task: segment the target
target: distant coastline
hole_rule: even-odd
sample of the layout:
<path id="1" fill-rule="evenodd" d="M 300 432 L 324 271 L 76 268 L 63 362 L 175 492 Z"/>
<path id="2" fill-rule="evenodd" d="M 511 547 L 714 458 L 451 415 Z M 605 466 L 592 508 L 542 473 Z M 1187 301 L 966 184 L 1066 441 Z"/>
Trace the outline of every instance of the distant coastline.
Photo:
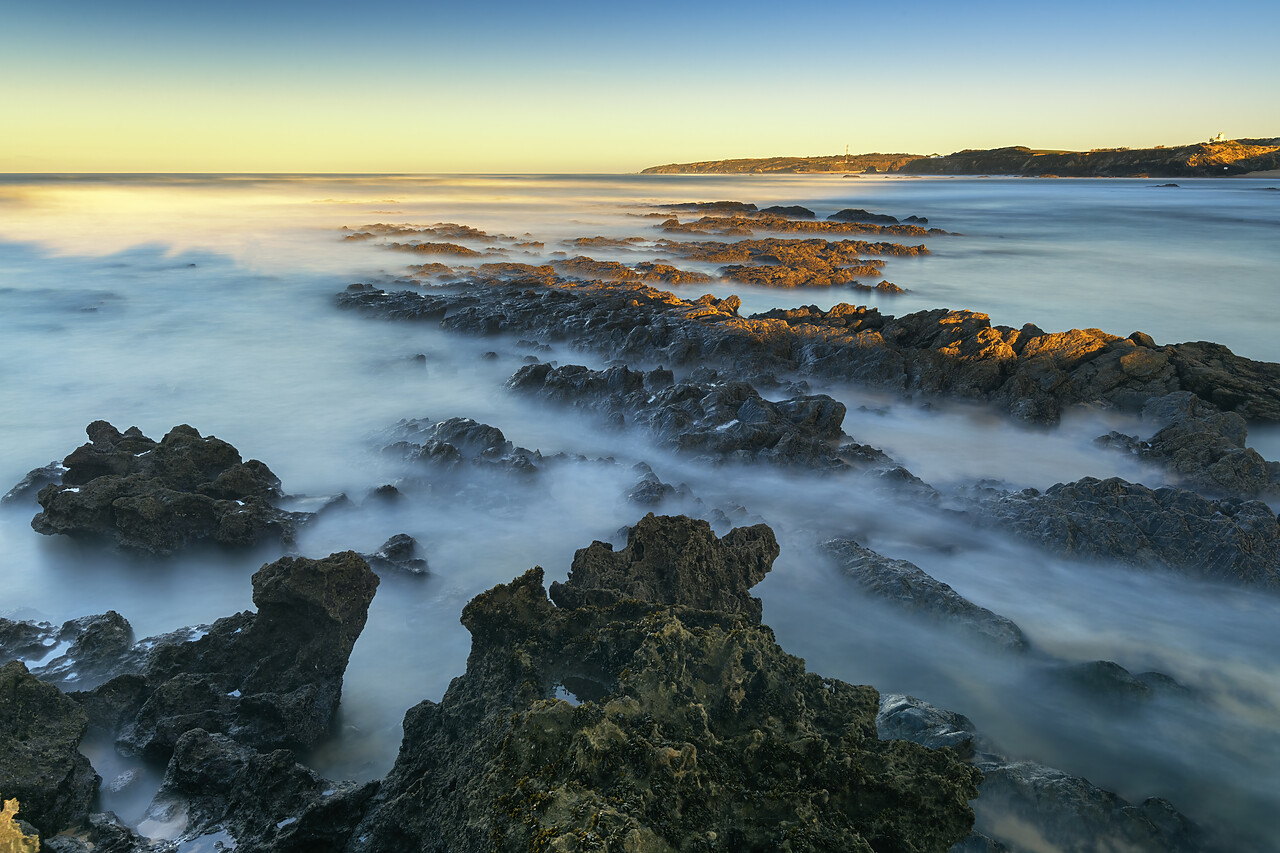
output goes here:
<path id="1" fill-rule="evenodd" d="M 644 169 L 640 174 L 793 174 L 814 173 L 934 175 L 1010 175 L 1040 177 L 1146 177 L 1155 178 L 1244 176 L 1248 174 L 1280 170 L 1280 138 L 1251 138 L 1202 142 L 1172 147 L 1095 149 L 1088 151 L 1033 150 L 1021 145 L 985 150 L 966 150 L 947 155 L 871 154 L 719 160 L 655 166 Z"/>

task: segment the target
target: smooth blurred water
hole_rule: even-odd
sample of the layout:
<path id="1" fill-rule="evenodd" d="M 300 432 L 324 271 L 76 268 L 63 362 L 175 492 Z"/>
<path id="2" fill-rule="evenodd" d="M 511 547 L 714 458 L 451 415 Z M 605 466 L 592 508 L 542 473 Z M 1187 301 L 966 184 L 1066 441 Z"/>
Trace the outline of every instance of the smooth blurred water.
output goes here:
<path id="1" fill-rule="evenodd" d="M 331 296 L 353 281 L 392 279 L 416 258 L 341 240 L 341 226 L 451 221 L 545 242 L 544 250 L 510 259 L 540 262 L 580 235 L 660 237 L 642 205 L 720 199 L 807 205 L 821 217 L 846 206 L 929 218 L 930 225 L 963 235 L 929 237 L 926 258 L 889 258 L 883 274 L 910 293 L 869 297 L 887 314 L 941 306 L 987 311 L 997 323 L 1147 332 L 1160 342 L 1214 339 L 1251 358 L 1279 361 L 1280 196 L 1271 180 L 1195 180 L 1157 189 L 1165 181 L 682 176 L 0 176 L 0 490 L 84 442 L 84 426 L 98 418 L 157 437 L 185 422 L 266 462 L 295 494 L 351 496 L 354 508 L 324 516 L 299 539 L 303 555 L 373 549 L 395 532 L 415 535 L 432 565 L 430 578 L 385 575 L 347 674 L 340 738 L 308 758 L 324 774 L 361 778 L 381 776 L 393 761 L 405 709 L 424 698 L 436 699 L 463 668 L 470 641 L 457 616 L 473 595 L 540 563 L 551 580 L 564 576 L 575 549 L 611 537 L 643 512 L 623 499 L 643 459 L 667 482 L 685 482 L 699 500 L 663 509 L 701 514 L 736 504 L 776 529 L 784 551 L 759 591 L 781 644 L 824 674 L 914 694 L 969 715 L 1011 754 L 1050 763 L 1134 799 L 1163 794 L 1195 818 L 1264 836 L 1280 802 L 1280 600 L 1163 575 L 1063 562 L 970 525 L 939 507 L 847 479 L 816 478 L 757 468 L 706 468 L 591 418 L 512 397 L 501 387 L 529 351 L 514 339 L 451 337 L 431 324 L 385 322 L 335 309 Z M 114 608 L 131 620 L 140 636 L 212 619 L 250 606 L 249 576 L 280 548 L 231 555 L 202 550 L 162 560 L 123 555 L 30 531 L 33 504 L 0 507 L 0 614 L 57 621 Z M 987 477 L 1038 489 L 1091 474 L 1160 485 L 1162 475 L 1091 444 L 1097 434 L 1142 429 L 1123 415 L 1073 411 L 1055 431 L 1026 429 L 972 404 L 910 402 L 831 382 L 816 388 L 847 403 L 846 433 L 883 449 L 944 493 Z M 1114 660 L 1133 671 L 1164 671 L 1194 690 L 1187 700 L 1117 708 L 1046 686 L 1043 663 L 994 654 L 866 599 L 815 556 L 818 541 L 847 534 L 890 556 L 909 559 L 973 600 L 1017 621 L 1042 651 L 1064 661 Z M 490 422 L 521 446 L 588 457 L 551 465 L 527 482 L 477 474 L 456 482 L 441 477 L 391 507 L 365 499 L 371 489 L 416 473 L 377 452 L 398 419 L 454 416 Z M 676 289 L 682 295 L 739 293 L 744 313 L 783 305 L 868 301 L 848 290 L 775 291 L 720 283 Z M 1252 442 L 1270 458 L 1280 458 L 1280 431 L 1255 429 Z M 599 365 L 607 356 L 555 349 L 541 358 Z M 135 819 L 146 796 L 124 794 L 106 802 Z M 599 250 L 597 259 L 646 260 L 652 253 Z M 93 757 L 106 776 L 123 768 L 100 749 Z"/>

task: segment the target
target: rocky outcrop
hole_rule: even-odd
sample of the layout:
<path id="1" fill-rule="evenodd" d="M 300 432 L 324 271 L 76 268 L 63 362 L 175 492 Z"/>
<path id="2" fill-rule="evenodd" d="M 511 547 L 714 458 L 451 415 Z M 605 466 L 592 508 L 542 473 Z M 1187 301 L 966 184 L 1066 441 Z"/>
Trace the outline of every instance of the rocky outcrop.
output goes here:
<path id="1" fill-rule="evenodd" d="M 339 297 L 339 304 L 391 317 L 441 317 L 444 328 L 472 334 L 516 333 L 608 353 L 611 357 L 669 365 L 732 365 L 736 379 L 785 370 L 835 378 L 904 393 L 920 392 L 994 402 L 1020 420 L 1053 424 L 1067 405 L 1096 402 L 1137 412 L 1150 399 L 1185 389 L 1249 420 L 1280 421 L 1280 365 L 1250 361 L 1212 344 L 1157 345 L 1141 332 L 1123 338 L 1094 329 L 1049 333 L 1029 324 L 1020 329 L 992 325 L 987 314 L 937 309 L 893 317 L 871 308 L 840 304 L 825 312 L 812 306 L 740 317 L 735 300 L 685 300 L 640 284 L 545 283 L 518 280 L 464 285 L 427 294 L 408 291 L 389 293 L 364 285 Z"/>
<path id="2" fill-rule="evenodd" d="M 1013 651 L 1026 651 L 1030 644 L 1019 627 L 1013 622 L 967 600 L 948 585 L 933 578 L 910 562 L 886 557 L 849 539 L 834 539 L 823 543 L 823 550 L 832 557 L 839 569 L 868 593 L 903 609 L 951 626 L 976 639 Z"/>
<path id="3" fill-rule="evenodd" d="M 902 173 L 943 175 L 988 174 L 1046 175 L 1078 177 L 1227 177 L 1280 168 L 1280 139 L 1238 139 L 1169 147 L 1138 149 L 1121 148 L 1092 150 L 1088 152 L 1062 151 L 1034 151 L 1022 145 L 988 150 L 966 150 L 942 157 L 920 158 L 898 165 Z"/>
<path id="4" fill-rule="evenodd" d="M 20 661 L 11 661 L 0 668 L 0 799 L 14 798 L 20 803 L 22 819 L 36 828 L 41 835 L 51 835 L 86 817 L 101 781 L 78 748 L 87 730 L 88 720 L 83 709 L 55 687 L 38 681 Z"/>
<path id="5" fill-rule="evenodd" d="M 1200 577 L 1272 589 L 1280 588 L 1280 522 L 1265 503 L 1259 501 L 1211 500 L 1188 490 L 1169 487 L 1154 490 L 1116 478 L 1104 480 L 1085 478 L 1076 482 L 1055 485 L 1042 493 L 1033 489 L 986 499 L 980 511 L 986 519 L 1058 554 L 1101 560 L 1110 560 L 1146 568 L 1170 568 Z"/>
<path id="6" fill-rule="evenodd" d="M 388 570 L 418 575 L 425 575 L 429 573 L 428 561 L 417 554 L 417 540 L 407 534 L 401 533 L 392 536 L 373 554 L 362 555 L 374 570 Z"/>
<path id="7" fill-rule="evenodd" d="M 923 155 L 866 153 L 852 155 L 837 155 L 810 157 L 782 157 L 735 159 L 654 166 L 642 170 L 641 174 L 732 173 L 777 173 L 781 174 L 815 172 L 894 172 L 903 165 L 918 159 Z"/>
<path id="8" fill-rule="evenodd" d="M 767 568 L 776 547 L 767 528 L 738 532 L 718 541 L 704 521 L 648 518 L 633 529 L 625 550 L 614 555 L 600 542 L 579 553 L 568 581 L 554 586 L 557 606 L 548 601 L 540 568 L 476 597 L 462 612 L 473 642 L 467 673 L 454 681 L 440 703 L 424 702 L 407 713 L 401 753 L 352 838 L 350 851 L 619 849 L 665 851 L 697 849 L 945 850 L 970 830 L 969 798 L 977 775 L 951 754 L 875 737 L 876 691 L 805 673 L 802 662 L 783 653 L 754 615 L 746 590 Z M 655 552 L 675 555 L 697 577 L 723 579 L 724 590 L 705 589 L 646 555 Z M 720 602 L 738 611 L 702 609 Z M 615 577 L 626 586 L 609 590 Z"/>
<path id="9" fill-rule="evenodd" d="M 227 737 L 197 729 L 185 733 L 178 739 L 161 787 L 138 828 L 146 834 L 179 846 L 213 850 L 219 840 L 228 849 L 297 853 L 340 850 L 370 797 L 377 789 L 378 783 L 330 782 L 298 763 L 290 751 L 257 752 Z"/>
<path id="10" fill-rule="evenodd" d="M 822 469 L 844 467 L 830 441 L 843 435 L 844 405 L 825 395 L 802 396 L 774 403 L 764 399 L 748 382 L 726 380 L 712 372 L 701 382 L 674 383 L 672 373 L 660 368 L 646 373 L 619 366 L 599 372 L 579 365 L 552 366 L 546 363 L 523 366 L 508 382 L 509 388 L 604 414 L 612 422 L 638 424 L 678 450 L 722 460 L 757 461 Z"/>
<path id="11" fill-rule="evenodd" d="M 135 645 L 132 627 L 127 620 L 114 610 L 108 613 L 68 620 L 59 629 L 48 623 L 18 622 L 0 618 L 0 661 L 22 660 L 40 680 L 58 685 L 64 689 L 89 689 L 121 673 L 137 671 L 141 664 L 141 654 Z"/>
<path id="12" fill-rule="evenodd" d="M 386 452 L 402 456 L 407 459 L 449 469 L 464 465 L 513 473 L 530 474 L 536 472 L 543 457 L 539 452 L 516 446 L 496 427 L 467 418 L 456 417 L 437 422 L 424 419 L 402 420 L 391 431 L 399 440 L 383 449 Z"/>
<path id="13" fill-rule="evenodd" d="M 134 426 L 122 433 L 105 421 L 96 421 L 87 428 L 90 441 L 65 458 L 61 483 L 42 487 L 37 497 L 43 509 L 31 522 L 38 533 L 104 538 L 126 548 L 165 555 L 195 542 L 210 541 L 229 546 L 248 546 L 273 535 L 290 542 L 297 526 L 308 518 L 308 514 L 284 512 L 271 502 L 281 496 L 280 482 L 265 464 L 256 460 L 243 461 L 234 446 L 185 425 L 174 427 L 160 442 L 152 441 Z"/>
<path id="14" fill-rule="evenodd" d="M 45 466 L 30 471 L 16 484 L 0 498 L 0 504 L 8 504 L 28 500 L 33 500 L 40 490 L 47 485 L 59 482 L 66 469 L 60 461 L 54 461 Z"/>
<path id="15" fill-rule="evenodd" d="M 217 620 L 202 637 L 188 642 L 159 644 L 150 649 L 140 675 L 123 675 L 77 697 L 108 732 L 123 724 L 118 743 L 124 750 L 167 759 L 182 733 L 197 728 L 226 734 L 256 748 L 311 747 L 326 736 L 340 697 L 343 675 L 352 648 L 361 631 L 378 581 L 365 562 L 351 551 L 321 559 L 283 558 L 262 568 L 253 576 L 254 602 L 259 608 Z"/>
<path id="16" fill-rule="evenodd" d="M 881 737 L 907 740 L 934 748 L 947 746 L 983 771 L 979 798 L 975 804 L 977 831 L 961 850 L 1001 849 L 1000 841 L 1009 842 L 1011 849 L 1040 849 L 1077 853 L 1090 853 L 1101 850 L 1122 850 L 1128 853 L 1204 853 L 1219 849 L 1208 842 L 1203 832 L 1165 800 L 1153 797 L 1136 806 L 1082 779 L 1034 762 L 1014 761 L 1000 754 L 994 744 L 977 732 L 970 719 L 907 695 L 882 695 L 876 724 Z M 1012 829 L 1018 837 L 1007 837 Z"/>
<path id="17" fill-rule="evenodd" d="M 1114 432 L 1097 440 L 1100 444 L 1128 451 L 1145 460 L 1162 465 L 1184 485 L 1210 495 L 1249 499 L 1271 492 L 1280 492 L 1280 464 L 1266 461 L 1254 450 L 1246 446 L 1247 430 L 1245 419 L 1235 412 L 1222 412 L 1215 406 L 1188 391 L 1182 391 L 1149 401 L 1143 410 L 1143 418 L 1158 428 L 1148 441 Z"/>

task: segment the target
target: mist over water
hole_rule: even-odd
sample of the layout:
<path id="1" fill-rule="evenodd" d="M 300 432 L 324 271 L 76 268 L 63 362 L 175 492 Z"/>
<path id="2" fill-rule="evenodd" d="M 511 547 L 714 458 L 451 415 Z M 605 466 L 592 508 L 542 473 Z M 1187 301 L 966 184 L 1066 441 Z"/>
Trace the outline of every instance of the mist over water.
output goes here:
<path id="1" fill-rule="evenodd" d="M 664 482 L 688 484 L 690 498 L 660 510 L 771 524 L 783 553 L 757 592 L 782 646 L 822 674 L 911 694 L 970 716 L 1005 752 L 1083 776 L 1136 802 L 1157 794 L 1198 820 L 1265 838 L 1280 804 L 1280 598 L 1125 567 L 1068 562 L 974 525 L 963 513 L 963 489 L 985 479 L 1016 489 L 1111 475 L 1157 487 L 1165 475 L 1091 442 L 1108 431 L 1145 432 L 1133 417 L 1073 410 L 1055 430 L 1021 428 L 981 406 L 880 394 L 838 382 L 811 384 L 847 404 L 846 433 L 881 449 L 943 494 L 932 502 L 855 477 L 818 477 L 759 467 L 709 467 L 593 417 L 513 396 L 502 385 L 533 351 L 515 338 L 450 336 L 431 323 L 386 322 L 337 310 L 331 296 L 353 281 L 389 282 L 420 259 L 341 239 L 343 225 L 453 222 L 545 243 L 531 255 L 512 249 L 509 260 L 542 263 L 577 236 L 660 237 L 641 205 L 725 199 L 810 206 L 821 217 L 847 206 L 920 217 L 962 236 L 928 237 L 929 257 L 888 259 L 883 276 L 911 292 L 895 297 L 842 290 L 777 291 L 722 282 L 671 288 L 680 296 L 740 294 L 743 314 L 774 307 L 870 301 L 887 314 L 939 307 L 985 310 L 997 324 L 1149 332 L 1159 343 L 1211 339 L 1255 359 L 1278 361 L 1280 193 L 1256 191 L 1268 181 L 1154 181 L 684 176 L 383 176 L 48 178 L 0 176 L 0 491 L 85 442 L 84 426 L 100 418 L 157 438 L 184 422 L 268 463 L 292 495 L 349 495 L 352 505 L 325 513 L 300 534 L 297 551 L 313 558 L 346 548 L 369 553 L 396 532 L 414 535 L 432 568 L 428 578 L 385 573 L 346 675 L 339 737 L 307 758 L 324 775 L 375 779 L 394 761 L 404 710 L 423 699 L 437 700 L 464 668 L 470 640 L 457 617 L 474 594 L 541 564 L 549 581 L 564 578 L 575 550 L 598 538 L 623 543 L 619 531 L 645 512 L 625 499 L 644 460 Z M 143 637 L 251 608 L 249 576 L 281 548 L 232 553 L 201 549 L 157 560 L 33 533 L 34 503 L 0 506 L 1 615 L 57 621 L 117 609 Z M 973 601 L 1019 623 L 1036 650 L 1020 657 L 987 649 L 865 597 L 818 554 L 817 544 L 832 536 L 848 536 L 888 556 L 909 560 Z M 547 461 L 528 479 L 467 469 L 449 477 L 381 453 L 399 419 L 459 416 L 498 426 L 517 446 L 586 458 Z M 1074 692 L 1052 674 L 1058 665 L 1099 660 L 1168 674 L 1189 690 L 1139 705 Z M 138 787 L 103 801 L 135 821 L 149 794 Z M 602 366 L 608 356 L 554 347 L 539 359 Z M 85 747 L 107 781 L 128 765 L 101 745 Z M 1280 430 L 1255 428 L 1250 440 L 1268 459 L 1280 458 Z M 654 259 L 644 249 L 580 252 L 625 262 Z M 367 496 L 382 484 L 400 483 L 404 500 L 386 505 Z"/>

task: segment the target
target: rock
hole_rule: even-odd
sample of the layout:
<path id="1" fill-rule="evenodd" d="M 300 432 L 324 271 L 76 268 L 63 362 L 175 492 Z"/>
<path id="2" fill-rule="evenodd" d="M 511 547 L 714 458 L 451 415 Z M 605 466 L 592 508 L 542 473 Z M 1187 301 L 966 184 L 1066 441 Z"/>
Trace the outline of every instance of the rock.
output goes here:
<path id="1" fill-rule="evenodd" d="M 708 455 L 720 460 L 755 461 L 820 469 L 844 467 L 829 441 L 840 436 L 845 407 L 826 395 L 802 396 L 774 403 L 764 399 L 747 381 L 724 381 L 715 373 L 708 374 L 706 382 L 671 383 L 669 371 L 642 372 L 619 366 L 600 372 L 578 365 L 532 365 L 520 369 L 508 382 L 507 387 L 610 416 L 619 416 L 648 430 L 673 448 L 688 453 Z"/>
<path id="2" fill-rule="evenodd" d="M 1146 672 L 1135 675 L 1113 661 L 1100 661 L 1063 665 L 1049 670 L 1050 678 L 1087 695 L 1095 701 L 1101 701 L 1125 703 L 1146 701 L 1158 694 L 1188 696 L 1191 692 L 1170 676 L 1157 672 Z"/>
<path id="3" fill-rule="evenodd" d="M 1249 499 L 1268 492 L 1280 491 L 1280 472 L 1246 444 L 1247 428 L 1244 418 L 1235 412 L 1224 412 L 1188 391 L 1181 391 L 1148 401 L 1143 410 L 1143 418 L 1158 427 L 1158 431 L 1147 441 L 1115 433 L 1098 439 L 1099 443 L 1125 450 L 1162 465 L 1189 487 L 1209 495 Z"/>
<path id="4" fill-rule="evenodd" d="M 561 608 L 605 607 L 627 599 L 742 614 L 758 624 L 763 610 L 760 600 L 749 595 L 748 590 L 764 578 L 780 551 L 772 531 L 764 524 L 734 529 L 718 540 L 708 522 L 683 516 L 658 517 L 650 513 L 629 530 L 626 548 L 616 554 L 608 543 L 596 542 L 576 553 L 566 583 L 552 582 L 549 597 Z"/>
<path id="5" fill-rule="evenodd" d="M 65 653 L 33 669 L 33 673 L 42 680 L 56 684 L 64 689 L 71 688 L 88 689 L 127 671 L 136 671 L 140 662 L 133 654 L 134 644 L 133 629 L 127 620 L 114 610 L 104 614 L 84 617 L 66 622 L 58 632 L 57 642 L 70 644 Z"/>
<path id="6" fill-rule="evenodd" d="M 233 446 L 185 425 L 173 428 L 159 443 L 147 438 L 135 426 L 122 433 L 105 421 L 96 421 L 86 429 L 91 440 L 67 457 L 61 484 L 48 484 L 37 495 L 43 510 L 31 522 L 38 533 L 104 537 L 126 548 L 166 555 L 196 541 L 208 540 L 230 546 L 253 545 L 271 534 L 291 542 L 295 529 L 309 517 L 306 513 L 288 513 L 271 504 L 280 494 L 280 481 L 264 464 L 254 459 L 244 463 Z"/>
<path id="7" fill-rule="evenodd" d="M 59 482 L 66 469 L 60 461 L 54 461 L 43 467 L 31 470 L 20 482 L 16 484 L 0 498 L 0 504 L 10 504 L 34 498 L 43 487 L 50 484 Z"/>
<path id="8" fill-rule="evenodd" d="M 1027 651 L 1030 645 L 1020 628 L 1013 622 L 971 602 L 954 591 L 950 586 L 935 579 L 908 561 L 888 558 L 849 539 L 833 539 L 823 544 L 823 550 L 832 557 L 843 573 L 857 582 L 864 591 L 904 609 L 953 626 L 972 637 L 1017 652 Z"/>
<path id="9" fill-rule="evenodd" d="M 181 734 L 196 728 L 224 734 L 256 748 L 311 747 L 326 737 L 340 698 L 343 676 L 353 645 L 362 630 L 378 580 L 365 561 L 353 552 L 342 552 L 320 560 L 287 557 L 262 567 L 252 578 L 257 613 L 247 611 L 217 620 L 205 635 L 194 641 L 159 645 L 152 649 L 140 682 L 136 675 L 115 679 L 83 695 L 87 707 L 112 709 L 125 720 L 136 706 L 136 714 L 124 726 L 117 744 L 127 752 L 167 759 Z"/>
<path id="10" fill-rule="evenodd" d="M 1267 505 L 1259 501 L 1210 500 L 1188 490 L 1167 487 L 1154 490 L 1116 478 L 1105 480 L 1086 478 L 1072 483 L 1055 485 L 1043 493 L 1032 489 L 985 499 L 978 509 L 986 519 L 1058 554 L 1113 561 L 1141 567 L 1174 569 L 1198 577 L 1272 589 L 1280 588 L 1280 523 Z"/>
<path id="11" fill-rule="evenodd" d="M 468 418 L 455 417 L 437 423 L 419 419 L 400 421 L 392 432 L 403 439 L 384 449 L 411 459 L 450 469 L 463 464 L 512 473 L 529 474 L 536 473 L 542 457 L 540 453 L 516 446 L 506 438 L 500 429 Z"/>
<path id="12" fill-rule="evenodd" d="M 1078 853 L 1106 850 L 1122 850 L 1137 853 L 1204 853 L 1211 849 L 1202 831 L 1164 799 L 1150 798 L 1137 806 L 1082 779 L 1034 762 L 1011 760 L 997 752 L 993 744 L 975 731 L 970 719 L 907 695 L 882 695 L 876 724 L 881 737 L 903 739 L 935 747 L 951 747 L 972 761 L 983 773 L 975 806 L 977 834 L 959 850 L 1000 850 L 1007 841 L 1013 850 L 1039 849 Z M 1028 838 L 1035 839 L 1034 848 L 1025 846 Z M 1017 837 L 1007 837 L 1012 829 Z"/>
<path id="13" fill-rule="evenodd" d="M 87 716 L 81 707 L 55 687 L 37 680 L 20 661 L 11 661 L 0 668 L 0 794 L 19 801 L 23 820 L 35 827 L 42 836 L 50 836 L 85 819 L 96 794 L 100 780 L 78 748 L 88 726 Z"/>
<path id="14" fill-rule="evenodd" d="M 772 535 L 765 530 L 737 532 L 718 542 L 700 522 L 651 517 L 640 523 L 626 550 L 614 556 L 600 542 L 580 553 L 568 582 L 556 586 L 560 607 L 547 600 L 540 568 L 476 597 L 462 612 L 473 641 L 466 674 L 454 680 L 440 703 L 425 702 L 408 711 L 400 756 L 353 835 L 360 850 L 740 850 L 943 851 L 970 832 L 968 805 L 977 774 L 950 754 L 875 737 L 876 691 L 806 673 L 801 660 L 784 654 L 752 614 L 699 609 L 714 595 L 743 608 L 746 589 L 772 560 Z M 647 548 L 674 555 L 687 536 L 698 544 L 677 565 L 707 570 L 712 566 L 738 590 L 732 596 L 670 575 Z M 651 591 L 676 605 L 629 597 Z M 645 581 L 631 583 L 623 566 L 635 566 Z M 612 603 L 572 606 L 570 602 L 590 599 Z M 626 589 L 604 588 L 616 577 Z"/>
<path id="15" fill-rule="evenodd" d="M 689 493 L 688 487 L 683 484 L 677 486 L 663 482 L 643 463 L 639 464 L 643 466 L 642 477 L 629 491 L 626 496 L 628 501 L 644 506 L 656 506 L 670 499 L 687 497 Z"/>
<path id="16" fill-rule="evenodd" d="M 828 221 L 839 222 L 855 222 L 897 225 L 899 221 L 896 217 L 884 214 L 876 214 L 863 209 L 850 209 L 841 210 L 827 217 Z"/>
<path id="17" fill-rule="evenodd" d="M 373 555 L 362 555 L 374 570 L 387 569 L 418 575 L 428 575 L 428 560 L 416 556 L 417 550 L 417 542 L 412 536 L 402 533 L 390 537 Z"/>
<path id="18" fill-rule="evenodd" d="M 760 210 L 761 213 L 774 215 L 797 219 L 814 219 L 815 215 L 814 211 L 804 207 L 796 205 L 787 206 L 775 205 Z"/>
<path id="19" fill-rule="evenodd" d="M 905 393 L 945 394 L 997 403 L 1021 420 L 1055 423 L 1066 405 L 1099 402 L 1137 412 L 1150 399 L 1184 389 L 1248 419 L 1280 420 L 1280 365 L 1249 361 L 1208 343 L 1155 347 L 1146 336 L 1123 338 L 1092 329 L 1050 334 L 1028 323 L 1021 329 L 993 327 L 985 314 L 939 309 L 892 317 L 871 308 L 840 304 L 825 312 L 811 306 L 743 318 L 723 304 L 683 300 L 638 283 L 498 282 L 470 283 L 430 294 L 363 294 L 361 305 L 386 316 L 399 316 L 399 303 L 437 299 L 446 329 L 474 334 L 515 333 L 608 353 L 610 357 L 660 362 L 669 365 L 731 365 L 738 376 L 793 371 L 844 380 Z M 686 257 L 718 263 L 740 263 L 777 246 L 751 248 L 740 243 L 671 243 Z"/>
<path id="20" fill-rule="evenodd" d="M 202 843 L 211 851 L 220 839 L 226 849 L 241 848 L 279 853 L 342 849 L 366 802 L 378 788 L 378 783 L 330 782 L 298 763 L 288 750 L 259 753 L 227 737 L 195 729 L 179 737 L 160 789 L 138 828 L 147 834 L 158 833 L 181 848 Z"/>

